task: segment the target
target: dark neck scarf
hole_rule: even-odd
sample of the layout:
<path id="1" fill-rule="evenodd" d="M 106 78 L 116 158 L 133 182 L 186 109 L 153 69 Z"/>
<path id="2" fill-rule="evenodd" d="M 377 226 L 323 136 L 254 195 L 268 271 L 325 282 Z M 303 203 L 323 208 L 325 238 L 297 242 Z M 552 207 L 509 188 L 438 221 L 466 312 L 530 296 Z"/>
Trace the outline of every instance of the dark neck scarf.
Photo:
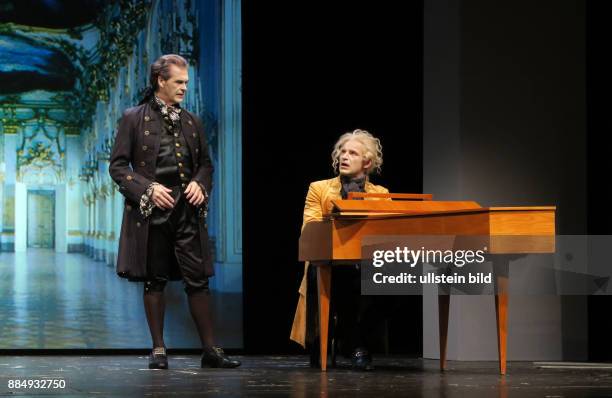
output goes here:
<path id="1" fill-rule="evenodd" d="M 162 116 L 169 116 L 170 121 L 173 125 L 177 124 L 180 119 L 180 115 L 181 109 L 177 104 L 170 106 L 156 96 L 154 94 L 153 101 L 154 107 L 160 112 Z"/>
<path id="2" fill-rule="evenodd" d="M 345 176 L 341 176 L 340 179 L 342 187 L 341 190 L 341 195 L 342 199 L 347 199 L 349 192 L 365 192 L 365 188 L 366 178 L 365 176 L 358 178 L 353 178 Z"/>

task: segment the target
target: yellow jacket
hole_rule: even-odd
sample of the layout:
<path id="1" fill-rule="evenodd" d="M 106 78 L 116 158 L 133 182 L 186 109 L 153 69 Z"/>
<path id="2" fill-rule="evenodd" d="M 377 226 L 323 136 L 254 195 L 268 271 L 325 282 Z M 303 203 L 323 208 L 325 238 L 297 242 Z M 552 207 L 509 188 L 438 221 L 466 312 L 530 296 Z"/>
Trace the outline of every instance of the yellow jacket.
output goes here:
<path id="1" fill-rule="evenodd" d="M 330 214 L 333 206 L 331 202 L 333 200 L 341 199 L 341 184 L 339 176 L 331 179 L 317 181 L 310 184 L 306 199 L 303 217 L 302 231 L 308 222 L 317 221 L 321 221 L 324 215 Z M 306 329 L 306 305 L 307 283 L 307 274 L 309 263 L 305 262 L 304 275 L 299 290 L 299 299 L 290 336 L 290 339 L 305 347 Z M 389 191 L 384 187 L 366 181 L 365 188 L 365 192 L 370 193 L 388 193 Z"/>

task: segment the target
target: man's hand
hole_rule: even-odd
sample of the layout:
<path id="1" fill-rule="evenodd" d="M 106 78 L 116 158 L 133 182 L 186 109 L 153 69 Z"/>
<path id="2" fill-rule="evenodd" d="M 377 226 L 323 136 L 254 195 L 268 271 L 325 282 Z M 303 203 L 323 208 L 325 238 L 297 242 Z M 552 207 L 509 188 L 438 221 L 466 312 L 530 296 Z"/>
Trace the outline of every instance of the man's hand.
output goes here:
<path id="1" fill-rule="evenodd" d="M 153 191 L 151 195 L 151 199 L 156 206 L 162 209 L 169 209 L 174 207 L 174 200 L 169 193 L 173 191 L 160 184 L 155 184 L 153 187 Z"/>
<path id="2" fill-rule="evenodd" d="M 195 181 L 191 181 L 184 192 L 189 203 L 195 206 L 198 206 L 204 202 L 206 198 L 199 184 Z"/>

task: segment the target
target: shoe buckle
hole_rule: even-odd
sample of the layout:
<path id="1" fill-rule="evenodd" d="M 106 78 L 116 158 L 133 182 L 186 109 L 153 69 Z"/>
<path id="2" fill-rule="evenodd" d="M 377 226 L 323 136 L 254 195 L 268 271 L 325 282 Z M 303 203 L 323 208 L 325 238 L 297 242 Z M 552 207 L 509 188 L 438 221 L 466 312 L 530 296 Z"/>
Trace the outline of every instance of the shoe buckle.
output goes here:
<path id="1" fill-rule="evenodd" d="M 154 356 L 161 355 L 165 356 L 166 354 L 166 349 L 163 347 L 158 347 L 153 349 L 153 354 Z"/>

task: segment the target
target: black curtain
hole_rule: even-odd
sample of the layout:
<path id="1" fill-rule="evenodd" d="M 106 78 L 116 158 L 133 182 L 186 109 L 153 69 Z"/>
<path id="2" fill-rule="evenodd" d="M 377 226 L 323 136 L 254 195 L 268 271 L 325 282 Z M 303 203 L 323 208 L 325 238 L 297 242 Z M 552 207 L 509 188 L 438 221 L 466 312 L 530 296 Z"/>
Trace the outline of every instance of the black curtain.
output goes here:
<path id="1" fill-rule="evenodd" d="M 276 2 L 244 1 L 243 7 L 243 244 L 244 322 L 245 350 L 250 353 L 273 353 L 302 352 L 288 338 L 295 308 L 302 267 L 297 261 L 298 243 L 305 197 L 309 182 L 332 177 L 330 153 L 335 140 L 343 133 L 357 128 L 366 129 L 381 139 L 384 153 L 383 174 L 373 181 L 386 186 L 393 192 L 422 192 L 422 2 L 336 2 L 316 1 Z M 421 297 L 397 297 L 402 309 L 389 322 L 389 341 L 390 352 L 421 355 L 422 304 Z"/>

